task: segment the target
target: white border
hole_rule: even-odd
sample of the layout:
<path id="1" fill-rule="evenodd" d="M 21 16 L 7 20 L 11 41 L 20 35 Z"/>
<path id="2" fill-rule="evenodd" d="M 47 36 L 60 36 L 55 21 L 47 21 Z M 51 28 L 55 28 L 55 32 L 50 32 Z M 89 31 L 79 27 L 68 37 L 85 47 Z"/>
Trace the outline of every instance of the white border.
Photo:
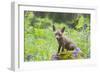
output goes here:
<path id="1" fill-rule="evenodd" d="M 24 70 L 39 69 L 53 68 L 58 67 L 67 67 L 80 66 L 95 65 L 96 65 L 96 50 L 94 49 L 96 44 L 94 44 L 95 40 L 94 41 L 95 37 L 95 34 L 94 36 L 95 30 L 96 29 L 94 24 L 96 24 L 96 14 L 95 16 L 96 9 L 92 7 L 91 9 L 91 7 L 75 6 L 69 5 L 71 6 L 67 5 L 69 6 L 66 5 L 66 7 L 60 6 L 45 6 L 29 4 L 21 3 L 15 3 L 15 4 L 13 3 L 14 8 L 12 12 L 13 12 L 15 17 L 13 18 L 12 19 L 13 23 L 12 21 L 12 24 L 15 24 L 13 28 L 14 32 L 13 34 L 15 35 L 13 37 L 15 38 L 12 40 L 16 39 L 14 40 L 16 41 L 12 41 L 13 45 L 15 45 L 15 46 L 11 48 L 15 50 L 12 50 L 12 54 L 14 55 L 12 58 L 12 64 L 11 68 L 14 70 L 21 70 L 26 69 Z M 24 10 L 37 11 L 41 11 L 56 12 L 61 12 L 65 13 L 63 12 L 68 13 L 66 12 L 70 13 L 68 12 L 73 13 L 90 13 L 91 15 L 91 59 L 87 59 L 75 60 L 68 60 L 56 61 L 52 61 L 36 62 L 24 62 Z"/>

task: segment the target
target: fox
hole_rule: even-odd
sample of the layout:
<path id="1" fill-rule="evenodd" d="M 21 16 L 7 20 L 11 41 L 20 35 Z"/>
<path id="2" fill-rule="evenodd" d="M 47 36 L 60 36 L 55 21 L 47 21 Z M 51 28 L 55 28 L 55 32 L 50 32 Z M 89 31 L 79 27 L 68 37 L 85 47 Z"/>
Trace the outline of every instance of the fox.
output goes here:
<path id="1" fill-rule="evenodd" d="M 76 44 L 72 42 L 72 40 L 68 38 L 68 37 L 64 35 L 65 27 L 64 27 L 61 29 L 56 29 L 54 25 L 53 26 L 53 31 L 55 35 L 56 40 L 57 38 L 58 45 L 58 49 L 57 54 L 59 54 L 61 50 L 61 52 L 63 52 L 65 48 L 67 51 L 73 51 L 74 50 L 77 52 L 81 49 L 77 48 Z M 75 49 L 76 49 L 77 50 L 75 50 Z"/>

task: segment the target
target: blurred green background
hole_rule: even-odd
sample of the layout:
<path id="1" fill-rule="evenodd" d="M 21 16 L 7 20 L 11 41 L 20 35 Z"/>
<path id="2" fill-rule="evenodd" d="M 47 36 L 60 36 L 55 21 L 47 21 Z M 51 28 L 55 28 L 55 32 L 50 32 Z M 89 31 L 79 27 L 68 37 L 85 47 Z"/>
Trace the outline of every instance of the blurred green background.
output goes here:
<path id="1" fill-rule="evenodd" d="M 51 60 L 53 54 L 57 52 L 58 46 L 57 39 L 56 41 L 55 36 L 53 32 L 52 27 L 53 23 L 55 25 L 57 29 L 60 29 L 65 26 L 65 30 L 64 35 L 70 37 L 75 43 L 82 51 L 85 55 L 83 58 L 86 59 L 84 58 L 89 58 L 90 56 L 90 14 L 76 13 L 69 13 L 47 12 L 42 12 L 28 11 L 24 11 L 24 61 L 42 61 Z"/>

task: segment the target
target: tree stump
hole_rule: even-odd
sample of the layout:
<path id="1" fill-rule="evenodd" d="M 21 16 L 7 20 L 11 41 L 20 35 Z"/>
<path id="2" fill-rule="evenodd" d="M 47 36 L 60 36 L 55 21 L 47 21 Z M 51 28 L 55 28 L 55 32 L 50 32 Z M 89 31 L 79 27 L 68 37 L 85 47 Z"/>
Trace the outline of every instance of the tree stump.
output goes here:
<path id="1" fill-rule="evenodd" d="M 53 54 L 51 59 L 54 60 L 64 60 L 77 59 L 84 59 L 85 57 L 85 56 L 81 51 L 80 49 L 76 49 L 73 51 L 68 51 L 60 52 L 58 55 L 57 53 Z"/>

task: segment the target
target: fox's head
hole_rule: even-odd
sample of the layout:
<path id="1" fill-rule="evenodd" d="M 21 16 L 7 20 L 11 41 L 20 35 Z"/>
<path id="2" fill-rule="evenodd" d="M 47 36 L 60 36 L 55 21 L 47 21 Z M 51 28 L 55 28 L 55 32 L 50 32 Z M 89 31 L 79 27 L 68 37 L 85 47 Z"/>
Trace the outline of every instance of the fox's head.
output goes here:
<path id="1" fill-rule="evenodd" d="M 57 31 L 54 25 L 53 26 L 53 30 L 55 34 L 56 39 L 59 40 L 62 38 L 65 28 L 64 26 L 62 29 L 57 29 Z"/>

